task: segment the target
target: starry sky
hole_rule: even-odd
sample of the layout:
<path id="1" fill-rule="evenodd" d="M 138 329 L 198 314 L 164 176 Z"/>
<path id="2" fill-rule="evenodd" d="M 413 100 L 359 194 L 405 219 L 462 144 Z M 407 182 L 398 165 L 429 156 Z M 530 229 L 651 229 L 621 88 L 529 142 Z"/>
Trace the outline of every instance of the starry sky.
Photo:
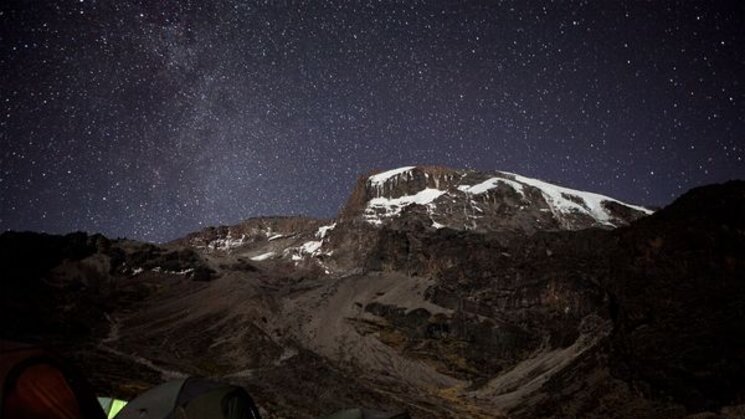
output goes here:
<path id="1" fill-rule="evenodd" d="M 209 225 L 228 224 L 256 215 L 295 214 L 331 218 L 344 203 L 357 176 L 371 170 L 418 164 L 510 171 L 646 205 L 664 205 L 694 186 L 745 177 L 745 3 L 741 1 L 407 1 L 200 1 L 104 0 L 28 1 L 4 0 L 0 5 L 0 230 L 29 230 L 62 233 L 79 230 L 151 241 L 166 241 Z"/>

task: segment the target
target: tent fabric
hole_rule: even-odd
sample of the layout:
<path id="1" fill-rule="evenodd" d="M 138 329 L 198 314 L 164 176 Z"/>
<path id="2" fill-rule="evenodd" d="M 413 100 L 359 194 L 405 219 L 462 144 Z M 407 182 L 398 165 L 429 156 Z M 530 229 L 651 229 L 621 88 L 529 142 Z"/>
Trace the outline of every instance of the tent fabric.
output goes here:
<path id="1" fill-rule="evenodd" d="M 119 399 L 107 397 L 98 397 L 99 403 L 107 416 L 107 419 L 111 419 L 115 417 L 118 412 L 127 404 L 127 401 Z"/>
<path id="2" fill-rule="evenodd" d="M 19 375 L 5 396 L 3 417 L 8 419 L 19 418 L 17 419 L 45 418 L 76 419 L 81 417 L 80 407 L 73 391 L 69 386 L 63 375 L 58 369 L 46 364 L 40 364 L 27 367 Z"/>
<path id="3" fill-rule="evenodd" d="M 0 416 L 5 419 L 106 419 L 105 415 L 89 385 L 71 366 L 55 355 L 37 346 L 5 341 L 0 341 L 0 412 Z"/>
<path id="4" fill-rule="evenodd" d="M 208 380 L 196 378 L 192 378 L 186 380 L 182 386 L 175 403 L 180 406 L 185 405 L 198 397 L 216 389 L 227 387 L 224 384 Z"/>
<path id="5" fill-rule="evenodd" d="M 150 389 L 127 404 L 116 417 L 116 419 L 199 419 L 203 418 L 220 419 L 260 419 L 259 413 L 250 397 L 242 388 L 235 386 L 194 377 L 168 382 Z"/>
<path id="6" fill-rule="evenodd" d="M 336 412 L 328 416 L 325 416 L 318 419 L 410 419 L 409 414 L 405 411 L 393 413 L 390 413 L 372 410 L 360 408 L 353 408 Z"/>
<path id="7" fill-rule="evenodd" d="M 253 400 L 248 397 L 247 393 L 241 389 L 238 391 L 234 391 L 226 395 L 222 400 L 222 408 L 225 417 L 229 419 L 250 418 L 259 419 Z"/>
<path id="8" fill-rule="evenodd" d="M 221 412 L 224 419 L 236 419 L 253 418 L 251 410 L 252 402 L 246 398 L 247 394 L 243 390 L 238 388 L 225 386 L 211 390 L 193 399 L 185 406 L 184 411 L 187 418 L 201 418 L 210 417 L 216 412 Z"/>
<path id="9" fill-rule="evenodd" d="M 150 389 L 129 402 L 119 413 L 115 419 L 167 419 L 171 413 L 175 409 L 177 400 L 182 387 L 186 381 L 186 379 L 184 379 L 170 381 Z"/>

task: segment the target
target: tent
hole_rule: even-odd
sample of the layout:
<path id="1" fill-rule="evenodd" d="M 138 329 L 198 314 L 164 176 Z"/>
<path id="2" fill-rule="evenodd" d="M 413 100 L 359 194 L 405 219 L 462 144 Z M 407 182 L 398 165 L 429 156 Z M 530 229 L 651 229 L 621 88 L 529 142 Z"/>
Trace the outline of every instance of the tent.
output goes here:
<path id="1" fill-rule="evenodd" d="M 81 375 L 62 359 L 41 347 L 0 340 L 0 415 L 4 419 L 107 419 L 91 388 Z"/>
<path id="2" fill-rule="evenodd" d="M 253 401 L 246 391 L 239 387 L 195 377 L 171 381 L 152 388 L 131 401 L 117 414 L 116 419 L 199 419 L 203 418 L 218 419 L 260 419 L 260 415 Z"/>
<path id="3" fill-rule="evenodd" d="M 405 411 L 393 413 L 389 413 L 383 412 L 360 408 L 355 408 L 351 409 L 343 410 L 319 419 L 410 419 L 409 414 Z"/>
<path id="4" fill-rule="evenodd" d="M 101 406 L 106 414 L 108 419 L 114 418 L 119 411 L 127 404 L 127 401 L 122 400 L 114 398 L 106 397 L 98 397 L 98 401 Z"/>

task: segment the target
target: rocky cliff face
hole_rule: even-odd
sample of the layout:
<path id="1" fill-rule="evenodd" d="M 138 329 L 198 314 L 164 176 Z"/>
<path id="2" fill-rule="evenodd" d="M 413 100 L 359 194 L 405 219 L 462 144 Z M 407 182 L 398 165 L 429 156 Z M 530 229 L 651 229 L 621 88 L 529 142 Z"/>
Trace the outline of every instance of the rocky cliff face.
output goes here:
<path id="1" fill-rule="evenodd" d="M 435 228 L 447 228 L 480 232 L 491 231 L 516 231 L 527 233 L 544 230 L 577 230 L 592 227 L 611 228 L 621 226 L 652 212 L 645 208 L 627 204 L 606 196 L 574 190 L 507 172 L 481 172 L 470 170 L 455 170 L 441 167 L 415 166 L 391 170 L 360 178 L 341 214 L 341 220 L 361 219 L 373 225 L 380 225 L 398 222 L 403 218 L 415 218 Z"/>
<path id="2" fill-rule="evenodd" d="M 248 220 L 238 225 L 209 228 L 174 242 L 209 252 L 226 252 L 240 255 L 258 262 L 312 265 L 327 273 L 344 274 L 360 268 L 360 261 L 365 260 L 381 238 L 381 229 L 406 230 L 416 229 L 469 231 L 477 233 L 500 232 L 503 239 L 512 235 L 529 235 L 539 231 L 570 231 L 592 228 L 609 229 L 624 225 L 652 213 L 649 209 L 624 203 L 609 197 L 575 190 L 506 172 L 482 172 L 471 170 L 458 170 L 434 166 L 411 166 L 366 175 L 359 178 L 347 202 L 335 220 L 317 220 L 300 217 L 267 217 Z"/>
<path id="3" fill-rule="evenodd" d="M 666 208 L 644 218 L 646 210 L 592 194 L 571 191 L 519 176 L 421 167 L 363 177 L 338 219 L 257 218 L 236 226 L 209 229 L 162 246 L 84 236 L 56 237 L 2 234 L 3 277 L 3 338 L 52 340 L 89 370 L 98 386 L 126 398 L 147 386 L 180 374 L 202 374 L 241 384 L 257 399 L 267 417 L 311 417 L 352 405 L 408 409 L 417 417 L 683 417 L 691 414 L 735 416 L 745 402 L 745 316 L 740 308 L 745 300 L 745 181 L 694 189 Z M 27 296 L 28 287 L 46 300 L 41 306 Z M 465 216 L 463 208 L 484 210 L 481 217 Z M 31 257 L 37 254 L 46 262 L 33 264 Z M 9 322 L 21 314 L 26 321 Z"/>

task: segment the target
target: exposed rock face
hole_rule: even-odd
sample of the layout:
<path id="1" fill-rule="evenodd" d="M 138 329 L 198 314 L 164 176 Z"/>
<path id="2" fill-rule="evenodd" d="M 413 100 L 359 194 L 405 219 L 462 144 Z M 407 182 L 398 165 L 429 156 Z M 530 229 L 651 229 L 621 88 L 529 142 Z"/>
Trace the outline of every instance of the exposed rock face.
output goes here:
<path id="1" fill-rule="evenodd" d="M 490 231 L 515 231 L 530 233 L 541 230 L 576 230 L 591 227 L 615 227 L 623 225 L 650 213 L 648 209 L 623 203 L 601 195 L 564 188 L 541 181 L 505 172 L 483 172 L 426 166 L 412 166 L 392 170 L 360 178 L 341 214 L 341 220 L 362 219 L 374 225 L 379 225 L 397 222 L 402 218 L 415 217 L 436 228 L 446 227 L 459 230 Z"/>
<path id="2" fill-rule="evenodd" d="M 726 184 L 694 189 L 658 214 L 639 221 L 631 228 L 617 231 L 618 244 L 610 255 L 612 269 L 607 284 L 612 300 L 611 312 L 615 323 L 612 365 L 618 376 L 647 383 L 651 388 L 680 402 L 690 409 L 713 409 L 730 400 L 745 397 L 742 384 L 745 377 L 745 250 L 745 182 L 731 182 Z"/>
<path id="3" fill-rule="evenodd" d="M 324 241 L 322 248 L 327 256 L 323 265 L 332 272 L 344 273 L 359 267 L 361 261 L 376 264 L 372 258 L 376 248 L 395 245 L 387 242 L 388 230 L 407 232 L 416 231 L 453 230 L 480 233 L 498 232 L 498 240 L 502 242 L 541 231 L 574 231 L 593 227 L 607 229 L 624 225 L 652 213 L 649 209 L 627 204 L 605 196 L 565 188 L 506 172 L 481 172 L 470 170 L 457 170 L 433 166 L 411 166 L 363 176 L 358 181 L 333 230 Z M 415 238 L 406 244 L 407 248 L 398 250 L 408 258 L 419 257 L 430 244 L 421 245 Z"/>
<path id="4" fill-rule="evenodd" d="M 3 264 L 2 338 L 41 338 L 58 344 L 88 369 L 97 385 L 118 396 L 129 397 L 147 386 L 181 374 L 202 374 L 244 385 L 270 417 L 312 417 L 356 404 L 380 409 L 408 408 L 415 417 L 675 417 L 738 412 L 745 401 L 745 186 L 743 181 L 695 189 L 668 207 L 640 220 L 645 210 L 588 194 L 566 192 L 516 175 L 479 173 L 438 168 L 415 168 L 362 179 L 341 216 L 333 221 L 292 218 L 258 218 L 236 226 L 206 230 L 162 247 L 77 234 L 67 237 L 2 234 Z M 383 210 L 372 204 L 417 195 L 430 188 L 433 201 Z M 458 205 L 492 211 L 479 218 L 467 217 L 455 209 Z M 46 300 L 40 306 L 27 296 L 29 286 Z M 32 266 L 33 249 L 41 249 L 42 262 Z M 26 321 L 20 326 L 11 326 L 20 313 Z M 448 228 L 433 228 L 433 222 L 449 223 Z"/>
<path id="5" fill-rule="evenodd" d="M 344 275 L 362 268 L 360 261 L 365 260 L 381 238 L 381 227 L 397 230 L 427 229 L 431 230 L 446 229 L 470 231 L 478 233 L 499 232 L 502 238 L 544 231 L 579 230 L 594 227 L 608 229 L 623 225 L 651 213 L 649 209 L 623 203 L 615 199 L 592 193 L 573 190 L 511 173 L 458 170 L 435 166 L 410 166 L 367 175 L 359 178 L 348 200 L 336 220 L 318 220 L 301 217 L 266 217 L 251 219 L 237 225 L 209 228 L 173 243 L 211 252 L 227 252 L 260 262 L 289 266 L 310 265 L 322 272 Z"/>
<path id="6" fill-rule="evenodd" d="M 247 220 L 237 225 L 227 226 L 209 227 L 201 231 L 192 233 L 181 239 L 175 240 L 171 244 L 188 246 L 209 251 L 228 251 L 245 246 L 265 242 L 269 242 L 280 239 L 285 240 L 299 237 L 312 237 L 318 228 L 323 225 L 325 221 L 306 217 L 259 217 Z"/>
<path id="7" fill-rule="evenodd" d="M 211 258 L 222 259 L 223 263 L 244 264 L 261 264 L 272 267 L 279 272 L 288 273 L 299 268 L 306 268 L 329 273 L 328 268 L 323 262 L 334 252 L 325 247 L 329 234 L 336 227 L 336 222 L 305 217 L 260 217 L 250 219 L 233 226 L 210 227 L 167 244 L 170 248 L 180 248 L 184 247 L 196 250 Z"/>

